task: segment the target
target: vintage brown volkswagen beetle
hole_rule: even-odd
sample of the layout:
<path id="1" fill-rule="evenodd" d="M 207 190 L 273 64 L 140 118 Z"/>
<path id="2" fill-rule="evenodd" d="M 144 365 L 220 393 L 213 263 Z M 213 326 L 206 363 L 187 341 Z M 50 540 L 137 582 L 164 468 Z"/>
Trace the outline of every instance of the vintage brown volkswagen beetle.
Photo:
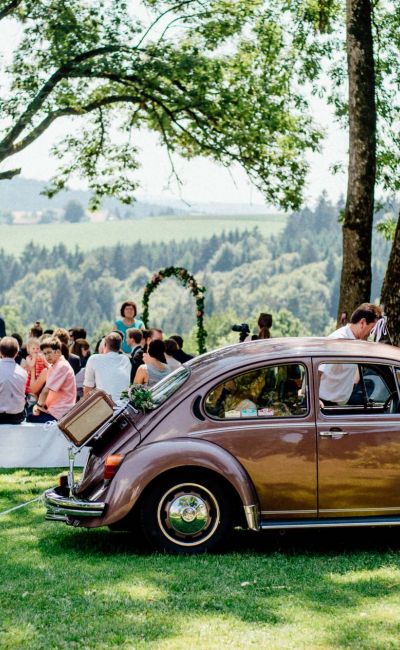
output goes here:
<path id="1" fill-rule="evenodd" d="M 179 368 L 152 389 L 153 407 L 143 415 L 129 404 L 118 407 L 85 439 L 75 432 L 70 457 L 69 485 L 49 489 L 44 496 L 48 518 L 83 527 L 110 526 L 131 529 L 133 536 L 140 530 L 157 549 L 177 553 L 199 553 L 217 548 L 234 525 L 256 530 L 277 528 L 400 525 L 400 351 L 397 347 L 354 340 L 311 338 L 285 338 L 255 341 L 229 346 L 198 357 Z M 325 405 L 318 397 L 320 364 L 336 364 L 335 369 L 354 367 L 354 388 L 346 403 Z M 81 480 L 74 484 L 73 459 L 78 447 L 89 446 L 91 451 Z"/>

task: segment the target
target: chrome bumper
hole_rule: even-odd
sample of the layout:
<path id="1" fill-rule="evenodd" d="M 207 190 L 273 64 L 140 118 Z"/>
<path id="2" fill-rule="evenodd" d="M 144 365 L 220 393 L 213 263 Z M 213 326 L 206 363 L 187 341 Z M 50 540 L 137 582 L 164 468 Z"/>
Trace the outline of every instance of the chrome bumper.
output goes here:
<path id="1" fill-rule="evenodd" d="M 75 523 L 71 520 L 77 517 L 89 518 L 94 517 L 100 517 L 104 511 L 105 507 L 105 502 L 81 500 L 63 494 L 61 488 L 51 488 L 44 493 L 43 500 L 45 506 L 47 510 L 46 515 L 46 519 L 50 520 L 61 521 L 68 523 Z"/>

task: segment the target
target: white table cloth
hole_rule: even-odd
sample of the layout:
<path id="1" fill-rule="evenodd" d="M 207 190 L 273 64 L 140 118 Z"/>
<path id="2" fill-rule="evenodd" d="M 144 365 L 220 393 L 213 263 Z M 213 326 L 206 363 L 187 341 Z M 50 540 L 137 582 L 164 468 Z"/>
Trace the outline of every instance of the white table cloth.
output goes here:
<path id="1" fill-rule="evenodd" d="M 37 424 L 31 423 L 24 423 L 19 425 L 0 425 L 0 468 L 37 468 L 68 467 L 68 440 L 54 423 Z M 75 466 L 81 467 L 85 464 L 88 456 L 88 448 L 83 448 L 76 456 Z"/>

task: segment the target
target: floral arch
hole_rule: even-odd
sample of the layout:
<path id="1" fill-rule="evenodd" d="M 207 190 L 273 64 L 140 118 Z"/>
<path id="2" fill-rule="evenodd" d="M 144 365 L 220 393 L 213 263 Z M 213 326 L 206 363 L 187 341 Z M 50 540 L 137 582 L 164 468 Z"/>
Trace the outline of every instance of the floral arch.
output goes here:
<path id="1" fill-rule="evenodd" d="M 205 341 L 206 343 L 207 333 L 204 327 L 203 321 L 204 315 L 204 294 L 207 289 L 203 286 L 199 286 L 194 277 L 184 267 L 175 267 L 171 266 L 160 270 L 152 276 L 151 281 L 148 282 L 144 290 L 142 302 L 143 307 L 142 316 L 145 326 L 148 327 L 149 315 L 149 300 L 152 293 L 164 279 L 171 277 L 175 277 L 184 287 L 189 289 L 195 299 L 196 303 L 197 333 L 197 343 L 199 354 L 206 352 Z"/>

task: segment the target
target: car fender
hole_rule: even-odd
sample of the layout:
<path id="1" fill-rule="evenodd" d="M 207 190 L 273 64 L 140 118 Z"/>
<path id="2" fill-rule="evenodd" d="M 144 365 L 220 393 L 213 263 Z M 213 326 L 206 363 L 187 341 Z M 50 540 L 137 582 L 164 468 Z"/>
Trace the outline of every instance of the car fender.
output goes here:
<path id="1" fill-rule="evenodd" d="M 206 469 L 224 477 L 236 491 L 244 506 L 254 506 L 258 501 L 254 487 L 245 469 L 228 451 L 213 443 L 203 440 L 191 440 L 179 438 L 140 446 L 126 456 L 117 473 L 110 485 L 105 500 L 107 504 L 106 514 L 101 518 L 101 525 L 107 525 L 118 521 L 127 515 L 136 503 L 146 487 L 158 476 L 169 470 L 182 467 L 197 467 Z"/>

